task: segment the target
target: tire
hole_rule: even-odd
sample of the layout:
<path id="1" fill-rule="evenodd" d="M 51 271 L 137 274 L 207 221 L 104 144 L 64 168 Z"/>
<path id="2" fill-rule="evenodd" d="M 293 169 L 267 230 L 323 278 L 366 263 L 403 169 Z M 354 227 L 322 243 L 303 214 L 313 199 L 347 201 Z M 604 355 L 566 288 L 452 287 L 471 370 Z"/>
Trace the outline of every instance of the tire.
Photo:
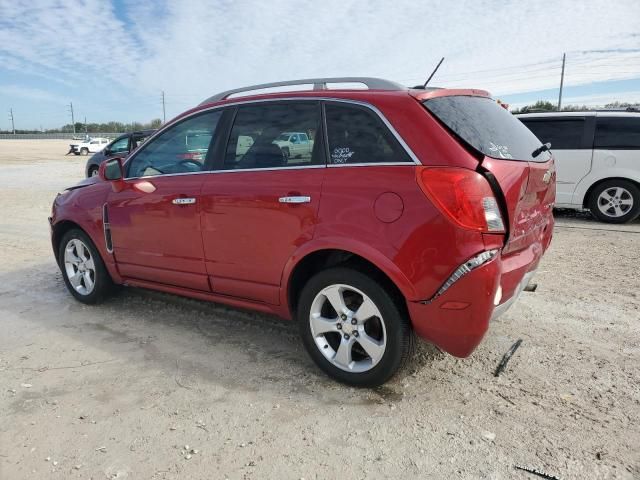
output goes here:
<path id="1" fill-rule="evenodd" d="M 611 179 L 603 182 L 596 186 L 590 195 L 588 206 L 593 216 L 602 222 L 619 224 L 628 222 L 633 220 L 640 215 L 640 188 L 635 184 L 627 180 L 619 179 Z"/>
<path id="2" fill-rule="evenodd" d="M 87 148 L 85 147 L 84 147 L 80 150 L 80 154 L 84 156 L 87 156 L 89 152 Z"/>
<path id="3" fill-rule="evenodd" d="M 101 257 L 95 246 L 86 233 L 78 229 L 72 229 L 64 234 L 59 244 L 58 257 L 59 264 L 65 284 L 72 295 L 79 301 L 86 304 L 97 304 L 102 302 L 112 293 L 114 285 Z"/>
<path id="4" fill-rule="evenodd" d="M 284 157 L 285 162 L 289 162 L 288 161 L 290 157 L 290 151 L 289 147 L 284 147 L 281 149 Z"/>
<path id="5" fill-rule="evenodd" d="M 374 387 L 384 384 L 407 362 L 413 350 L 414 336 L 399 299 L 394 299 L 382 285 L 372 278 L 352 268 L 337 267 L 322 271 L 310 279 L 301 291 L 297 311 L 297 319 L 303 343 L 308 353 L 321 370 L 337 381 L 357 387 Z M 342 303 L 342 318 L 338 314 L 333 305 Z M 364 307 L 367 311 L 358 316 L 359 307 Z"/>
<path id="6" fill-rule="evenodd" d="M 93 166 L 89 168 L 88 173 L 88 177 L 98 176 L 99 167 L 95 166 Z"/>

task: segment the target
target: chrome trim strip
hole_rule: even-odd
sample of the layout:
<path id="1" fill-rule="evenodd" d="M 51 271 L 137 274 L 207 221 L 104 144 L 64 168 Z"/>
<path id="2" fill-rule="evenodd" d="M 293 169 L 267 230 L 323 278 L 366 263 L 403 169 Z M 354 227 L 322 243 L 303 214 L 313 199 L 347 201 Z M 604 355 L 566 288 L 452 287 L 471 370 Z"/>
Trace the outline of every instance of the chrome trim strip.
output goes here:
<path id="1" fill-rule="evenodd" d="M 376 113 L 413 161 L 415 165 L 422 165 L 415 154 L 406 143 L 384 115 L 378 108 L 366 102 L 355 100 L 324 97 L 286 97 L 282 98 L 274 98 L 251 100 L 240 100 L 210 107 L 198 110 L 187 115 L 174 120 L 165 125 L 157 131 L 145 141 L 142 148 L 137 149 L 126 159 L 126 163 L 130 162 L 141 152 L 145 150 L 144 146 L 148 145 L 153 139 L 175 124 L 208 111 L 229 107 L 241 105 L 271 102 L 292 101 L 324 101 L 345 103 L 359 105 L 367 108 Z M 330 166 L 357 166 L 380 165 L 411 165 L 410 163 L 404 162 L 395 162 L 393 163 L 370 163 L 348 164 L 333 164 L 293 167 L 277 167 L 266 169 L 222 170 L 210 170 L 202 172 L 189 172 L 174 174 L 170 174 L 156 175 L 160 177 L 212 173 L 269 170 L 303 168 L 320 168 Z M 124 180 L 131 180 L 150 177 L 125 177 Z"/>
<path id="2" fill-rule="evenodd" d="M 113 246 L 110 227 L 110 224 L 108 220 L 108 206 L 105 202 L 102 209 L 103 231 L 104 238 L 106 251 L 110 254 L 114 253 L 113 252 Z"/>

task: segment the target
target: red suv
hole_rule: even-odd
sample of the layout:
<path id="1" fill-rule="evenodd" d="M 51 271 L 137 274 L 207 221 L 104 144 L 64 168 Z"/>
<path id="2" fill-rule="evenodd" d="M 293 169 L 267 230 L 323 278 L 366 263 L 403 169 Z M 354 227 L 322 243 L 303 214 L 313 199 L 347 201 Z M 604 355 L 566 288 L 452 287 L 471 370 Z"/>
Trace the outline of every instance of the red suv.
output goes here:
<path id="1" fill-rule="evenodd" d="M 410 355 L 415 334 L 457 357 L 467 357 L 481 341 L 491 320 L 510 306 L 530 280 L 552 237 L 555 172 L 552 155 L 523 124 L 481 90 L 407 89 L 393 82 L 370 78 L 306 79 L 220 93 L 167 124 L 126 160 L 113 159 L 101 164 L 100 174 L 56 196 L 51 219 L 53 250 L 70 293 L 82 303 L 96 303 L 104 299 L 116 283 L 148 288 L 275 314 L 297 322 L 305 348 L 320 368 L 337 380 L 359 386 L 377 386 L 390 378 Z M 314 84 L 313 90 L 230 97 L 239 92 L 298 84 Z M 326 89 L 329 83 L 359 82 L 369 89 Z"/>

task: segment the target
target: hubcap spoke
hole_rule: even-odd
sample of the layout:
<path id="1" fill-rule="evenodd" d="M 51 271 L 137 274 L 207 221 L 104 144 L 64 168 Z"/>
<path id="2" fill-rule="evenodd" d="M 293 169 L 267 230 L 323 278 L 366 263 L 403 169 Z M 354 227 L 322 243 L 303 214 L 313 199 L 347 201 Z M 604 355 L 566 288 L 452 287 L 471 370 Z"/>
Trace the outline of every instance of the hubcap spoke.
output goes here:
<path id="1" fill-rule="evenodd" d="M 363 331 L 357 339 L 357 341 L 371 358 L 373 364 L 377 363 L 381 358 L 383 354 L 385 349 L 385 345 L 383 341 L 376 340 L 364 332 Z"/>
<path id="2" fill-rule="evenodd" d="M 69 277 L 70 284 L 71 283 L 77 290 L 81 285 L 82 273 L 78 271 L 73 275 Z"/>
<path id="3" fill-rule="evenodd" d="M 338 330 L 336 327 L 336 319 L 330 319 L 322 317 L 320 314 L 312 314 L 310 319 L 312 330 L 315 336 L 319 336 L 329 332 L 337 332 Z"/>
<path id="4" fill-rule="evenodd" d="M 349 312 L 344 300 L 343 293 L 341 287 L 337 286 L 333 286 L 325 290 L 324 294 L 331 305 L 338 315 L 345 314 Z"/>
<path id="5" fill-rule="evenodd" d="M 622 205 L 626 205 L 631 206 L 633 205 L 633 199 L 631 198 L 623 198 L 625 199 L 621 199 L 620 202 Z"/>
<path id="6" fill-rule="evenodd" d="M 85 289 L 86 287 L 87 291 L 91 291 L 93 288 L 94 282 L 92 279 L 89 271 L 85 271 L 83 274 Z"/>
<path id="7" fill-rule="evenodd" d="M 350 369 L 352 361 L 352 349 L 354 342 L 353 336 L 346 340 L 344 337 L 342 337 L 337 351 L 334 358 L 335 362 L 344 368 Z"/>
<path id="8" fill-rule="evenodd" d="M 89 259 L 85 261 L 85 265 L 88 270 L 95 270 L 95 267 L 93 259 L 90 257 Z"/>
<path id="9" fill-rule="evenodd" d="M 616 205 L 613 207 L 615 214 L 615 216 L 622 216 L 624 213 L 620 207 L 621 206 Z"/>
<path id="10" fill-rule="evenodd" d="M 357 310 L 354 315 L 358 321 L 358 323 L 364 323 L 368 319 L 379 314 L 378 310 L 372 300 L 367 297 L 364 297 L 363 302 Z"/>

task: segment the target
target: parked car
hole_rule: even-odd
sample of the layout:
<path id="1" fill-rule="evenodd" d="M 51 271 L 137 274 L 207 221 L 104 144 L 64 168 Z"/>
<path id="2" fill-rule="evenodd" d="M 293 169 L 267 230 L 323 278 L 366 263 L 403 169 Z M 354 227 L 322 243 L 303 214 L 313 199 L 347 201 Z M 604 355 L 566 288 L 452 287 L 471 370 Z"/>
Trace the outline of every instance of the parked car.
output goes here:
<path id="1" fill-rule="evenodd" d="M 388 380 L 408 358 L 416 335 L 458 357 L 468 356 L 481 341 L 491 321 L 511 306 L 529 282 L 552 238 L 555 171 L 552 157 L 526 127 L 482 90 L 409 90 L 385 79 L 340 79 L 297 80 L 219 93 L 170 122 L 125 160 L 116 157 L 101 164 L 100 173 L 57 195 L 50 218 L 53 250 L 67 288 L 78 301 L 89 304 L 105 300 L 115 283 L 143 287 L 270 313 L 295 321 L 307 351 L 320 368 L 338 381 L 361 386 L 376 386 Z M 312 153 L 305 163 L 285 156 L 274 141 L 286 132 L 317 132 Z M 314 90 L 254 95 L 228 99 L 229 95 L 248 90 L 314 83 Z M 208 132 L 209 143 L 199 158 L 190 157 L 189 138 Z M 321 90 L 328 83 L 365 83 L 369 90 Z M 247 150 L 242 136 L 252 136 L 253 142 Z"/>
<path id="2" fill-rule="evenodd" d="M 144 130 L 123 134 L 118 137 L 110 143 L 102 150 L 94 154 L 87 162 L 85 172 L 87 177 L 97 175 L 99 166 L 104 161 L 115 156 L 126 156 L 144 142 L 147 138 L 153 134 L 156 130 Z"/>
<path id="3" fill-rule="evenodd" d="M 88 138 L 70 143 L 70 149 L 68 153 L 73 153 L 76 155 L 87 155 L 90 153 L 94 153 L 99 152 L 105 148 L 109 142 L 109 139 L 103 138 L 97 137 L 99 138 Z"/>
<path id="4" fill-rule="evenodd" d="M 543 142 L 550 142 L 556 160 L 557 174 L 556 207 L 575 209 L 588 209 L 600 222 L 623 223 L 636 219 L 640 214 L 640 113 L 603 111 L 591 112 L 571 112 L 523 114 L 517 117 Z"/>

